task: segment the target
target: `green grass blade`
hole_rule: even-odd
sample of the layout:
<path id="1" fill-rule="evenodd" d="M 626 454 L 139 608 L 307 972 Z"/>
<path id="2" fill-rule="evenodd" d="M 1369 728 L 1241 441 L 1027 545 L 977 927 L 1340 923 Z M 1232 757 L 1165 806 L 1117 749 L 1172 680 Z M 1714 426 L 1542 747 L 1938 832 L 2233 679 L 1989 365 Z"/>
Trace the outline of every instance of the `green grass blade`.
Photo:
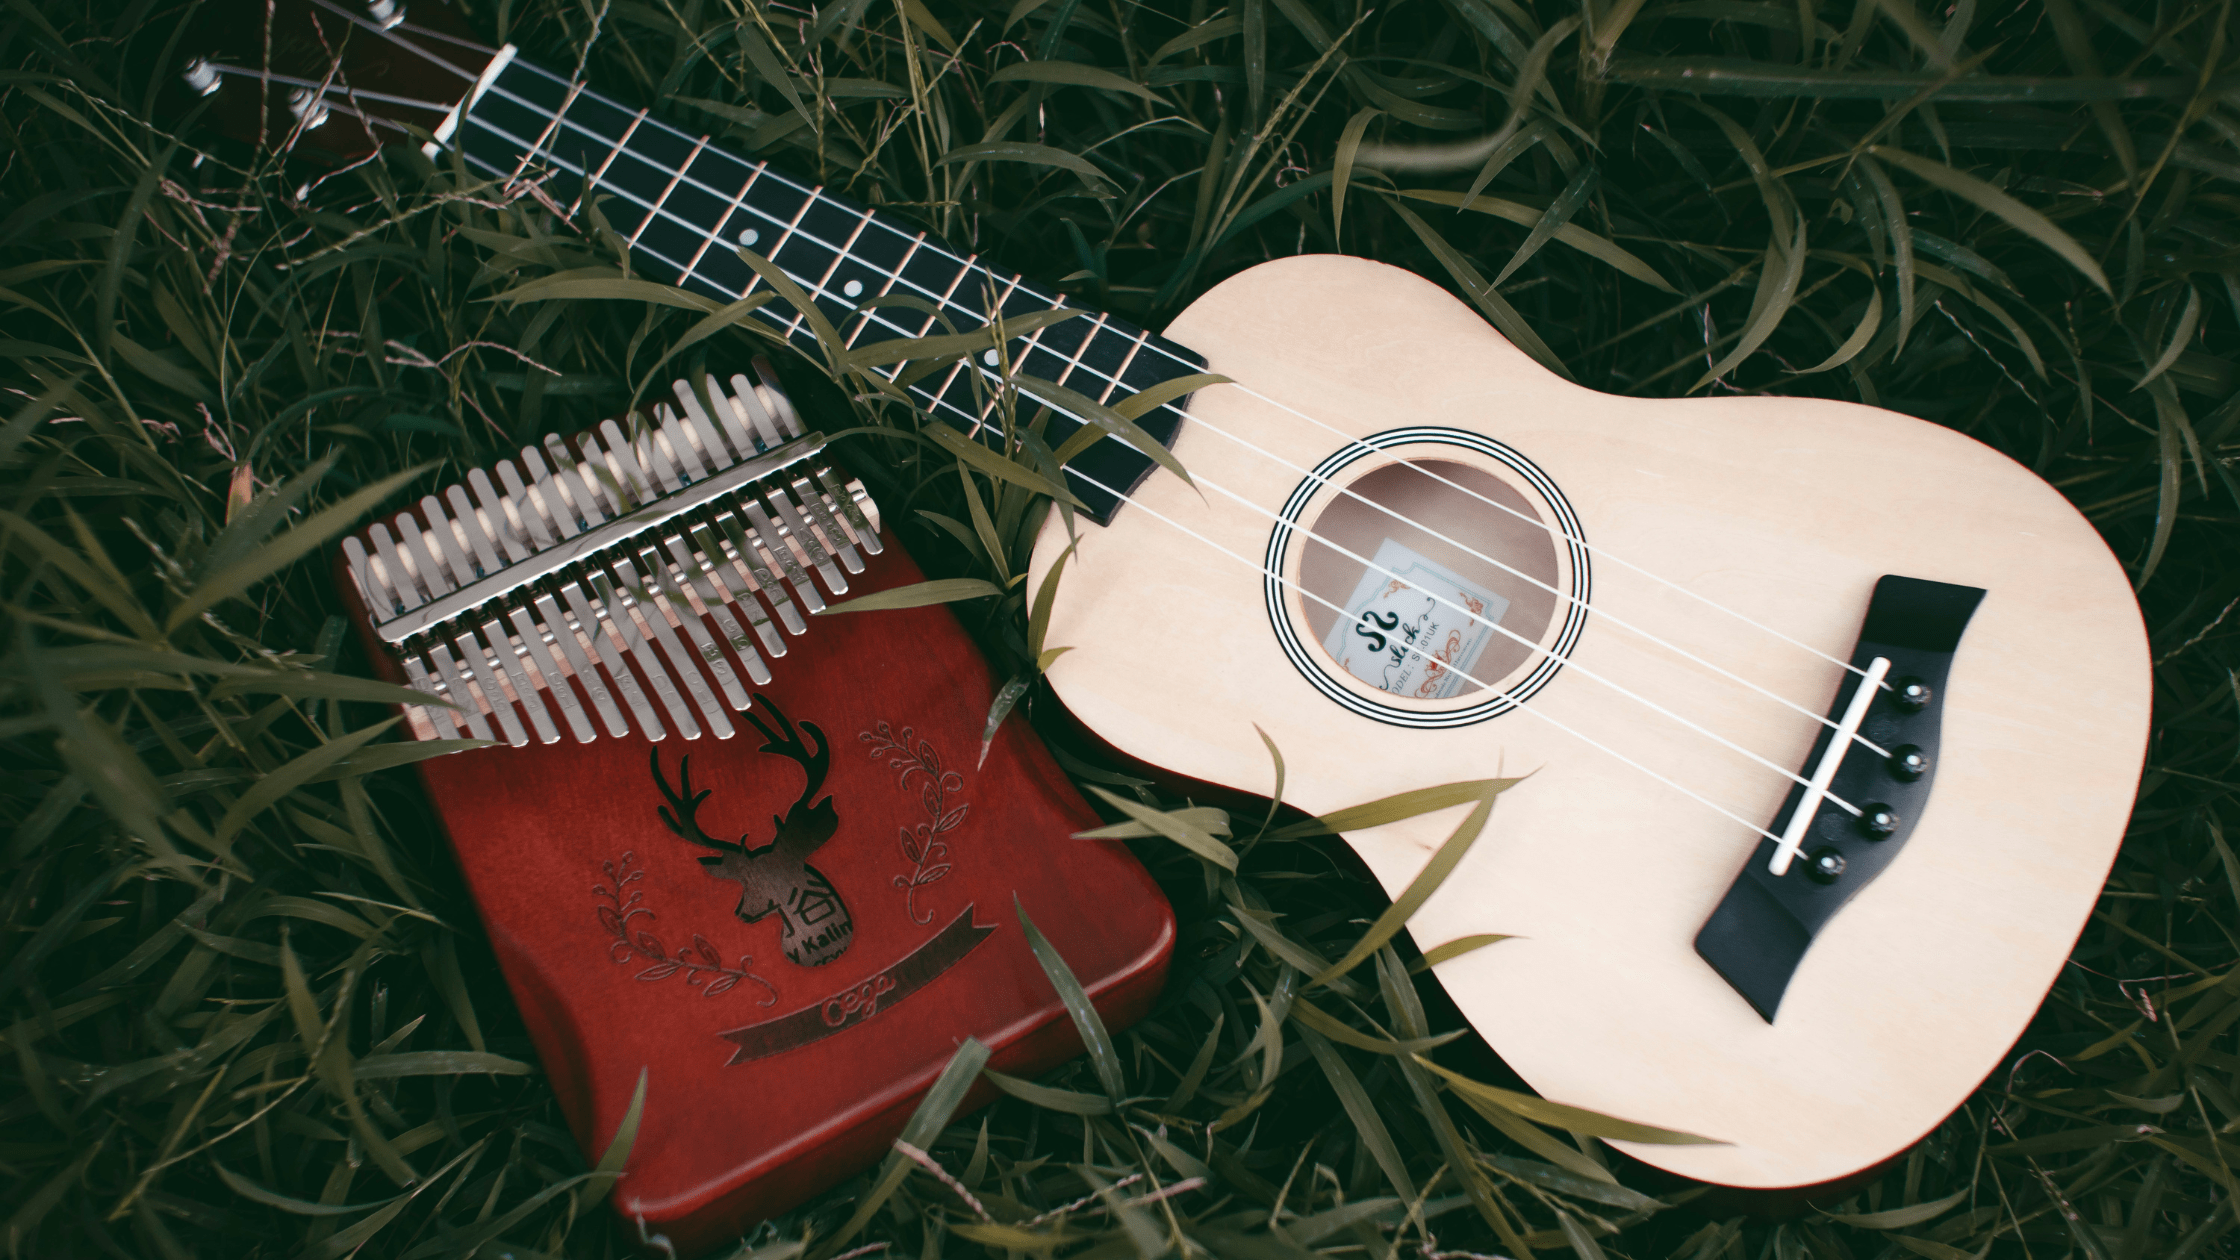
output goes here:
<path id="1" fill-rule="evenodd" d="M 2040 213 L 1984 181 L 1939 162 L 1879 144 L 1868 149 L 1874 156 L 1904 169 L 1931 185 L 1969 200 L 2054 252 L 2104 293 L 2113 293 L 2099 264 L 2068 234 Z"/>
<path id="2" fill-rule="evenodd" d="M 1084 87 L 1133 95 L 1151 103 L 1164 104 L 1163 99 L 1157 93 L 1122 75 L 1094 66 L 1067 61 L 1027 61 L 1006 65 L 989 76 L 988 83 L 1015 82 L 1033 82 Z"/>
<path id="3" fill-rule="evenodd" d="M 293 528 L 264 543 L 248 555 L 208 575 L 172 609 L 165 626 L 168 633 L 225 600 L 240 595 L 348 529 L 358 518 L 433 466 L 424 463 L 376 481 L 315 514 Z"/>
<path id="4" fill-rule="evenodd" d="M 1069 170 L 1079 175 L 1092 191 L 1100 195 L 1110 187 L 1110 181 L 1102 170 L 1082 156 L 1047 144 L 1012 140 L 994 140 L 961 145 L 951 149 L 936 161 L 938 166 L 962 162 L 1017 162 Z"/>
<path id="5" fill-rule="evenodd" d="M 1630 1122 L 1574 1107 L 1476 1082 L 1418 1056 L 1418 1062 L 1443 1078 L 1459 1092 L 1510 1111 L 1526 1119 L 1601 1138 L 1655 1144 L 1726 1145 L 1722 1140 Z"/>
<path id="6" fill-rule="evenodd" d="M 1309 980 L 1310 987 L 1318 987 L 1351 970 L 1389 942 L 1457 867 L 1483 831 L 1498 795 L 1519 780 L 1496 780 L 1484 790 L 1462 822 L 1434 854 L 1406 888 L 1339 960 Z"/>
<path id="7" fill-rule="evenodd" d="M 1585 203 L 1595 186 L 1599 172 L 1593 166 L 1582 166 L 1576 176 L 1555 198 L 1532 226 L 1526 238 L 1513 253 L 1492 282 L 1496 288 L 1502 284 L 1532 257 L 1542 245 L 1568 224 L 1570 218 Z"/>
<path id="8" fill-rule="evenodd" d="M 1186 811 L 1166 811 L 1155 809 L 1092 784 L 1088 790 L 1150 832 L 1163 836 L 1190 851 L 1232 873 L 1238 868 L 1238 857 L 1230 846 L 1217 839 Z M 1091 833 L 1083 832 L 1075 836 L 1080 839 Z"/>
<path id="9" fill-rule="evenodd" d="M 931 580 L 892 588 L 828 605 L 816 615 L 826 615 L 916 607 L 974 599 L 1000 596 L 1004 593 L 1001 587 L 982 579 L 956 578 Z"/>
<path id="10" fill-rule="evenodd" d="M 2177 360 L 2192 340 L 2201 312 L 2200 290 L 2188 285 L 2186 303 L 2166 347 L 2135 383 L 2134 388 L 2143 388 L 2166 372 Z"/>
<path id="11" fill-rule="evenodd" d="M 1370 1152 L 1400 1201 L 1413 1201 L 1417 1196 L 1416 1185 L 1397 1146 L 1374 1103 L 1358 1078 L 1330 1042 L 1310 1029 L 1301 1027 L 1300 1034 L 1309 1051 L 1329 1082 L 1358 1138 Z"/>
<path id="12" fill-rule="evenodd" d="M 1515 309 L 1482 277 L 1474 266 L 1431 227 L 1396 199 L 1387 202 L 1429 249 L 1459 287 L 1501 332 L 1543 366 L 1566 379 L 1573 379 L 1569 370 Z"/>
<path id="13" fill-rule="evenodd" d="M 1341 133 L 1336 149 L 1331 183 L 1332 233 L 1334 238 L 1343 240 L 1342 223 L 1347 188 L 1362 139 L 1368 125 L 1383 112 L 1373 106 L 1365 106 L 1349 120 Z"/>

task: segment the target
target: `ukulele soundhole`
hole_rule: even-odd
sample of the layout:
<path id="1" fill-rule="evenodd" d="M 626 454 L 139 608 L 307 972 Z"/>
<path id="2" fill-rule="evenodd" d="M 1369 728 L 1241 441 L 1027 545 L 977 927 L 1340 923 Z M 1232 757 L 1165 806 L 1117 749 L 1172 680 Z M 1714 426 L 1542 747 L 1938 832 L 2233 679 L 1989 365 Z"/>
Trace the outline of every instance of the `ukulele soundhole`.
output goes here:
<path id="1" fill-rule="evenodd" d="M 1587 554 L 1578 520 L 1551 480 L 1522 455 L 1481 435 L 1454 429 L 1423 427 L 1389 431 L 1349 445 L 1320 464 L 1292 493 L 1269 540 L 1264 589 L 1271 622 L 1287 655 L 1311 685 L 1345 708 L 1383 722 L 1412 727 L 1452 727 L 1486 720 L 1517 706 L 1552 677 L 1585 625 L 1588 589 Z"/>

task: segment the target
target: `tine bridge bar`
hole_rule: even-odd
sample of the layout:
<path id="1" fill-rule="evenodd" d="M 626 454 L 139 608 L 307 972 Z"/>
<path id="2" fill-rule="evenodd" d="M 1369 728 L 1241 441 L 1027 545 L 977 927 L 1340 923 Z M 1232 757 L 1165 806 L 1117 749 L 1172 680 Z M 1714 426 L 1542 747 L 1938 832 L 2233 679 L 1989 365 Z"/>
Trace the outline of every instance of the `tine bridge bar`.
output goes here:
<path id="1" fill-rule="evenodd" d="M 674 401 L 565 439 L 552 435 L 434 495 L 343 543 L 344 559 L 376 638 L 397 653 L 408 685 L 450 705 L 406 706 L 411 727 L 420 738 L 501 738 L 514 746 L 627 735 L 634 726 L 649 739 L 734 735 L 728 712 L 749 704 L 740 673 L 760 686 L 772 677 L 764 659 L 786 656 L 786 637 L 807 633 L 802 609 L 819 611 L 865 568 L 862 555 L 880 553 L 878 510 L 863 486 L 825 462 L 823 435 L 806 432 L 772 374 L 757 364 L 763 384 L 743 375 L 674 383 Z"/>

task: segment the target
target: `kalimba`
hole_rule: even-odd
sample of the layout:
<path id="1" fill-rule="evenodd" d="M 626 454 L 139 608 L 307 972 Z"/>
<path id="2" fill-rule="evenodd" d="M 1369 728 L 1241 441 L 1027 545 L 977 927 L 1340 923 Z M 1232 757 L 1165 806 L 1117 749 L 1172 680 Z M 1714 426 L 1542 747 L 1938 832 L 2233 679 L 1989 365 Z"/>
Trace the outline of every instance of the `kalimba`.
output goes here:
<path id="1" fill-rule="evenodd" d="M 978 1037 L 1004 1072 L 1034 1074 L 1079 1051 L 1078 1036 L 1020 927 L 1022 909 L 1056 947 L 1113 1026 L 1133 1020 L 1158 992 L 1173 938 L 1172 914 L 1151 878 L 1120 843 L 1068 838 L 1098 821 L 1022 722 L 1007 721 L 975 764 L 997 680 L 952 614 L 940 605 L 817 617 L 832 600 L 923 580 L 860 483 L 846 476 L 762 364 L 763 379 L 677 381 L 674 402 L 567 439 L 550 437 L 344 542 L 341 581 L 378 671 L 444 702 L 406 708 L 412 736 L 494 742 L 418 764 L 562 1109 L 587 1153 L 604 1149 L 646 1073 L 644 1117 L 614 1200 L 622 1214 L 689 1251 L 718 1243 L 880 1157 L 964 1037 Z"/>

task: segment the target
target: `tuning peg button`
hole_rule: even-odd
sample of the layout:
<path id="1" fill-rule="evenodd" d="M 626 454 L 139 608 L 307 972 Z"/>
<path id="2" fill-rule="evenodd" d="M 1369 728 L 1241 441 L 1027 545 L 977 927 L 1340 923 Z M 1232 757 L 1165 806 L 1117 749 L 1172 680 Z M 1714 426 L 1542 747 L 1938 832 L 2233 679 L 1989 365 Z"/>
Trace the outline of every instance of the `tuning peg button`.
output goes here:
<path id="1" fill-rule="evenodd" d="M 208 96 L 217 91 L 222 83 L 222 75 L 208 59 L 199 57 L 191 61 L 181 75 L 186 84 L 199 95 Z"/>
<path id="2" fill-rule="evenodd" d="M 291 93 L 289 107 L 292 113 L 301 120 L 304 131 L 316 129 L 329 119 L 330 112 L 317 93 L 307 88 L 298 88 Z"/>

